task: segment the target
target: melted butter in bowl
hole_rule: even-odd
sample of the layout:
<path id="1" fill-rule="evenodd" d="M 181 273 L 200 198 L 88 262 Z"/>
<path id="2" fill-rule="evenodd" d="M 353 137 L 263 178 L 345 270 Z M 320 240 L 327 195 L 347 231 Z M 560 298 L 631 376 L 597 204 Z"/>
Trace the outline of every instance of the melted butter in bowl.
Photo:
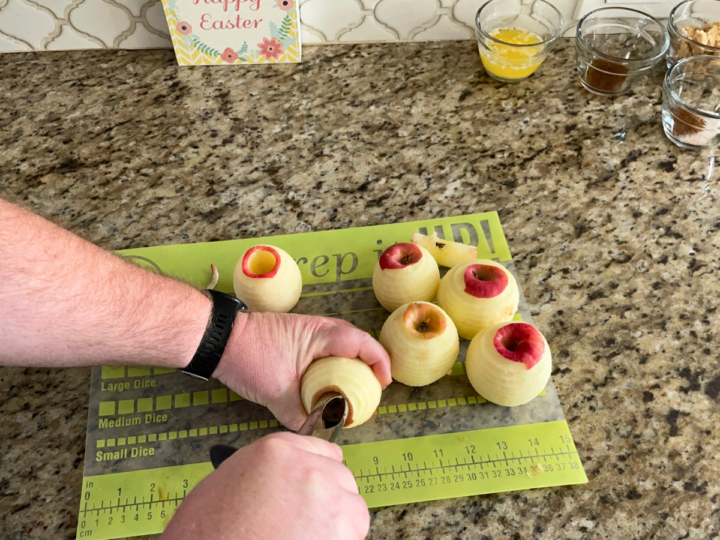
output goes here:
<path id="1" fill-rule="evenodd" d="M 530 76 L 537 70 L 556 44 L 564 26 L 562 16 L 555 6 L 544 0 L 532 0 L 520 2 L 520 0 L 490 0 L 481 6 L 476 15 L 475 31 L 480 57 L 483 65 L 490 76 L 502 82 L 519 82 Z"/>
<path id="2" fill-rule="evenodd" d="M 503 80 L 523 79 L 532 74 L 540 65 L 546 56 L 542 54 L 544 48 L 539 45 L 534 47 L 530 46 L 542 43 L 543 39 L 532 31 L 515 28 L 501 28 L 492 32 L 491 36 L 495 41 L 489 40 L 487 44 L 489 48 L 480 55 L 484 68 L 492 75 Z"/>

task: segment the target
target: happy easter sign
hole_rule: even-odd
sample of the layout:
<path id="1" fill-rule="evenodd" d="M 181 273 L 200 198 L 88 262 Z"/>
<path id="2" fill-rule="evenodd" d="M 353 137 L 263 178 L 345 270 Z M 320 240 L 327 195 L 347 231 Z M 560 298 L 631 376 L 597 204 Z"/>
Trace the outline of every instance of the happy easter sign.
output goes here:
<path id="1" fill-rule="evenodd" d="M 163 0 L 163 5 L 177 59 L 180 65 L 215 65 L 301 62 L 301 49 L 299 23 L 296 0 Z"/>

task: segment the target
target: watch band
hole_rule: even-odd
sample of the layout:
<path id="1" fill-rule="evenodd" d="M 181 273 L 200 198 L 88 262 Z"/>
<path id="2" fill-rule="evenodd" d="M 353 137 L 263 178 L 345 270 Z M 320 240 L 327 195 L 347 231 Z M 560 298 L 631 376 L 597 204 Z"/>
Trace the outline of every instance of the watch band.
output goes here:
<path id="1" fill-rule="evenodd" d="M 197 379 L 209 380 L 219 363 L 224 351 L 232 329 L 236 315 L 239 311 L 248 309 L 243 303 L 233 296 L 213 290 L 208 290 L 212 303 L 212 311 L 210 323 L 195 354 L 187 367 L 180 371 Z"/>

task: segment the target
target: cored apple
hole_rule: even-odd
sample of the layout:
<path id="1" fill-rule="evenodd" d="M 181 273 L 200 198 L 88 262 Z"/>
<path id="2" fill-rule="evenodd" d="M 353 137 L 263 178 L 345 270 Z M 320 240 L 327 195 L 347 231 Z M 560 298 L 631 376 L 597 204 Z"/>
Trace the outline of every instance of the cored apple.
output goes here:
<path id="1" fill-rule="evenodd" d="M 516 406 L 525 404 L 535 398 L 545 387 L 552 371 L 552 360 L 549 345 L 540 332 L 530 324 L 518 322 L 504 322 L 486 328 L 475 336 L 470 344 L 466 358 L 465 366 L 468 377 L 475 390 L 487 400 L 502 406 Z"/>
<path id="2" fill-rule="evenodd" d="M 452 241 L 448 241 L 440 238 L 436 235 L 427 236 L 415 232 L 412 237 L 413 243 L 426 249 L 433 257 L 436 261 L 438 265 L 451 268 L 465 261 L 477 259 L 477 249 L 476 247 Z"/>
<path id="3" fill-rule="evenodd" d="M 393 379 L 409 386 L 423 386 L 433 383 L 449 372 L 457 358 L 459 350 L 459 340 L 457 331 L 452 320 L 440 307 L 428 302 L 411 302 L 400 307 L 392 313 L 383 326 L 379 340 L 390 356 Z"/>
<path id="4" fill-rule="evenodd" d="M 376 297 L 382 306 L 389 311 L 393 311 L 403 304 L 413 301 L 428 301 L 435 298 L 440 281 L 439 268 L 432 256 L 423 248 L 411 243 L 400 243 L 389 247 L 382 254 L 374 269 L 373 276 L 373 289 Z"/>
<path id="5" fill-rule="evenodd" d="M 344 428 L 355 427 L 367 421 L 375 413 L 381 398 L 382 388 L 380 383 L 369 366 L 361 360 L 342 357 L 328 357 L 312 362 L 303 375 L 301 382 L 301 399 L 305 410 L 309 414 L 323 395 L 329 392 L 338 392 L 344 396 L 349 407 Z"/>
<path id="6" fill-rule="evenodd" d="M 453 267 L 442 279 L 437 295 L 438 305 L 445 310 L 454 322 L 461 337 L 471 339 L 480 331 L 494 324 L 511 320 L 518 307 L 519 299 L 519 291 L 513 275 L 500 264 L 493 261 L 476 259 Z"/>
<path id="7" fill-rule="evenodd" d="M 296 305 L 302 290 L 302 278 L 298 266 L 292 257 L 282 249 L 267 245 L 257 245 L 247 250 L 241 258 L 235 268 L 233 282 L 235 293 L 238 298 L 246 304 L 251 311 L 286 313 Z"/>

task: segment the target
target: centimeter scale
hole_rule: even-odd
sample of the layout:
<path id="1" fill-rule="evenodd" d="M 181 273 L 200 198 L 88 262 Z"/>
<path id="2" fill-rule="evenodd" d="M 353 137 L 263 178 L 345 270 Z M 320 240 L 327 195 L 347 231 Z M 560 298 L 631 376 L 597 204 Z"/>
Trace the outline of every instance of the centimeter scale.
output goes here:
<path id="1" fill-rule="evenodd" d="M 337 442 L 342 446 L 346 465 L 353 471 L 361 493 L 370 507 L 588 482 L 551 380 L 539 396 L 522 407 L 505 408 L 486 402 L 469 384 L 463 364 L 468 342 L 464 340 L 458 360 L 450 375 L 427 387 L 411 388 L 395 382 L 385 391 L 376 415 L 364 425 L 343 432 Z M 267 409 L 244 400 L 215 381 L 198 381 L 164 368 L 106 366 L 93 369 L 84 475 L 77 538 L 112 539 L 160 533 L 191 489 L 212 471 L 208 451 L 213 444 L 245 445 L 263 436 L 283 429 Z M 157 247 L 125 251 L 120 254 L 147 268 L 183 279 L 201 287 L 209 281 L 211 262 L 220 270 L 219 290 L 231 293 L 234 265 L 247 248 L 260 243 L 274 244 L 293 255 L 303 274 L 303 294 L 294 312 L 343 318 L 377 336 L 388 314 L 375 300 L 371 284 L 372 271 L 380 253 L 395 242 L 409 242 L 414 231 L 478 245 L 478 258 L 494 259 L 515 272 L 498 216 L 495 212 L 363 228 L 213 243 Z M 532 322 L 522 292 L 518 320 Z"/>

